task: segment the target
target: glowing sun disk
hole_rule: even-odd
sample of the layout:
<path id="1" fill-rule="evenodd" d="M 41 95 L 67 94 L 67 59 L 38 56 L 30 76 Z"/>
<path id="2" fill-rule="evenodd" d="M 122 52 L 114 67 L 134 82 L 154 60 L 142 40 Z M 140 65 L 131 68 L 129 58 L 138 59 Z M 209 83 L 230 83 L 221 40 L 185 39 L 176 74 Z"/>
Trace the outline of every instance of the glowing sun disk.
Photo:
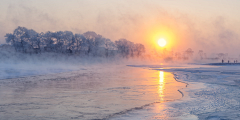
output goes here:
<path id="1" fill-rule="evenodd" d="M 158 40 L 158 45 L 162 47 L 164 47 L 167 43 L 165 39 L 162 38 Z"/>

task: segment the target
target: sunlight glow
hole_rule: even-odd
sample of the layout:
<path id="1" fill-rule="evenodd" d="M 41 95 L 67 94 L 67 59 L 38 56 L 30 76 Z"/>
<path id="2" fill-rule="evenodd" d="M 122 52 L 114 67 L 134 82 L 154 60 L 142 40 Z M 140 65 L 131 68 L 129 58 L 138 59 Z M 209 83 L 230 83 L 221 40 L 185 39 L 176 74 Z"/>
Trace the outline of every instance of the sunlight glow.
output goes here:
<path id="1" fill-rule="evenodd" d="M 164 83 L 165 85 L 164 80 L 164 72 L 163 71 L 159 71 L 159 87 L 158 91 L 160 99 L 163 100 L 164 100 L 163 98 L 164 96 L 164 91 L 165 87 Z"/>
<path id="2" fill-rule="evenodd" d="M 167 43 L 165 39 L 162 38 L 158 40 L 158 45 L 162 47 L 166 46 Z"/>
<path id="3" fill-rule="evenodd" d="M 145 39 L 146 39 L 150 40 L 144 44 L 146 44 L 146 47 L 150 47 L 152 50 L 152 48 L 156 50 L 156 51 L 160 51 L 164 48 L 166 48 L 168 50 L 178 49 L 177 47 L 179 43 L 178 43 L 177 39 L 179 39 L 180 38 L 179 33 L 175 27 L 171 27 L 160 24 L 155 24 L 146 29 L 148 31 L 144 34 L 146 34 Z M 161 47 L 158 43 L 158 41 L 162 38 L 166 41 L 166 45 L 163 47 Z"/>

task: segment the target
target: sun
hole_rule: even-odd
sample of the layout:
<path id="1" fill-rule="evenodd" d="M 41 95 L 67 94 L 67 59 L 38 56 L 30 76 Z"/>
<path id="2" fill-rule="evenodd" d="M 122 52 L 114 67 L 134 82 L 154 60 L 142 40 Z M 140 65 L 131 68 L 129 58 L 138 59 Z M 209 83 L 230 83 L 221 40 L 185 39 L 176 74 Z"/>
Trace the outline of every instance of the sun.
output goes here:
<path id="1" fill-rule="evenodd" d="M 158 40 L 158 45 L 162 47 L 166 46 L 167 43 L 165 39 L 163 38 L 162 38 Z"/>

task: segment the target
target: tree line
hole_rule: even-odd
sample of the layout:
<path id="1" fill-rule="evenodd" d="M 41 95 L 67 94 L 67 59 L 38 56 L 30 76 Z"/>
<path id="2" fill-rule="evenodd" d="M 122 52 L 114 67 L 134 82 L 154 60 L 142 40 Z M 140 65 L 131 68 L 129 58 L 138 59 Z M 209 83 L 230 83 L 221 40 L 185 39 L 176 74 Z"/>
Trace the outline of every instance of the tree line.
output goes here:
<path id="1" fill-rule="evenodd" d="M 64 31 L 50 32 L 50 31 L 43 33 L 44 32 L 39 33 L 32 29 L 28 29 L 24 27 L 23 27 L 18 26 L 13 32 L 14 33 L 6 33 L 5 38 L 6 42 L 13 46 L 17 52 L 28 53 L 36 53 L 36 54 L 44 52 L 66 53 L 71 54 L 98 56 L 104 56 L 106 57 L 119 55 L 123 57 L 131 57 L 140 56 L 145 52 L 145 48 L 144 45 L 140 44 L 135 44 L 132 42 L 125 39 L 120 39 L 114 42 L 109 39 L 105 38 L 102 36 L 91 31 L 81 34 L 74 34 L 70 31 Z"/>

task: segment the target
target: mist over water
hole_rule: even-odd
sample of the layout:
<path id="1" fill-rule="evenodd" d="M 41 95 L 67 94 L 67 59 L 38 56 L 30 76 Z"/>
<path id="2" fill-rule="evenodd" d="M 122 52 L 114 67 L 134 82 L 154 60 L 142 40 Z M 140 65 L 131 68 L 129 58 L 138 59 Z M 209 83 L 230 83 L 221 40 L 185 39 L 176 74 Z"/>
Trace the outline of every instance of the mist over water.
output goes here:
<path id="1" fill-rule="evenodd" d="M 238 16 L 240 2 L 236 0 L 229 1 L 223 0 L 200 1 L 188 0 L 175 1 L 159 0 L 144 1 L 140 0 L 123 0 L 119 1 L 107 0 L 68 1 L 64 0 L 43 0 L 39 1 L 23 0 L 2 0 L 0 6 L 0 120 L 11 119 L 115 119 L 198 119 L 239 119 L 240 113 L 239 94 L 240 82 L 239 78 L 240 44 L 240 20 Z M 158 39 L 166 40 L 166 46 L 158 46 Z"/>
<path id="2" fill-rule="evenodd" d="M 181 98 L 183 96 L 176 90 L 185 86 L 185 84 L 179 83 L 174 80 L 172 74 L 158 71 L 152 71 L 145 69 L 141 69 L 132 67 L 128 67 L 120 65 L 113 65 L 109 66 L 95 66 L 93 67 L 89 66 L 77 71 L 66 72 L 58 74 L 54 73 L 46 75 L 35 76 L 20 78 L 16 78 L 1 80 L 0 87 L 2 93 L 6 90 L 5 94 L 0 94 L 1 102 L 0 101 L 1 109 L 1 119 L 5 119 L 9 118 L 14 119 L 59 119 L 107 119 L 135 110 L 142 109 L 146 106 L 152 105 L 152 104 L 164 102 Z"/>
<path id="3" fill-rule="evenodd" d="M 219 15 L 217 14 L 211 17 L 202 17 L 202 14 L 194 14 L 189 11 L 174 9 L 169 9 L 164 1 L 162 6 L 157 2 L 150 3 L 146 2 L 136 3 L 136 1 L 132 1 L 127 4 L 123 2 L 115 2 L 103 1 L 103 3 L 97 7 L 95 7 L 97 3 L 85 2 L 77 2 L 75 5 L 73 1 L 69 2 L 72 6 L 72 10 L 67 10 L 63 12 L 57 12 L 64 6 L 62 2 L 59 2 L 57 9 L 47 11 L 50 7 L 45 5 L 46 10 L 41 9 L 37 4 L 41 5 L 45 2 L 37 2 L 23 1 L 25 2 L 6 3 L 6 12 L 0 23 L 2 27 L 0 31 L 1 43 L 5 43 L 3 36 L 7 33 L 11 33 L 17 26 L 22 26 L 36 30 L 37 32 L 56 31 L 63 31 L 67 30 L 76 33 L 84 33 L 88 31 L 93 31 L 106 37 L 114 41 L 119 39 L 124 38 L 136 43 L 140 43 L 144 44 L 149 54 L 157 54 L 153 51 L 161 52 L 156 45 L 156 40 L 160 37 L 166 37 L 172 45 L 166 48 L 169 51 L 179 52 L 181 53 L 185 51 L 189 48 L 191 48 L 196 56 L 200 49 L 210 58 L 214 58 L 219 53 L 228 53 L 228 57 L 235 58 L 239 57 L 239 53 L 237 52 L 239 41 L 239 29 L 236 27 L 238 24 L 235 19 L 226 15 Z M 100 12 L 95 13 L 91 12 L 96 10 Z M 61 16 L 65 16 L 70 19 L 65 19 Z M 165 33 L 160 33 L 165 30 Z M 154 38 L 153 36 L 158 36 Z"/>

